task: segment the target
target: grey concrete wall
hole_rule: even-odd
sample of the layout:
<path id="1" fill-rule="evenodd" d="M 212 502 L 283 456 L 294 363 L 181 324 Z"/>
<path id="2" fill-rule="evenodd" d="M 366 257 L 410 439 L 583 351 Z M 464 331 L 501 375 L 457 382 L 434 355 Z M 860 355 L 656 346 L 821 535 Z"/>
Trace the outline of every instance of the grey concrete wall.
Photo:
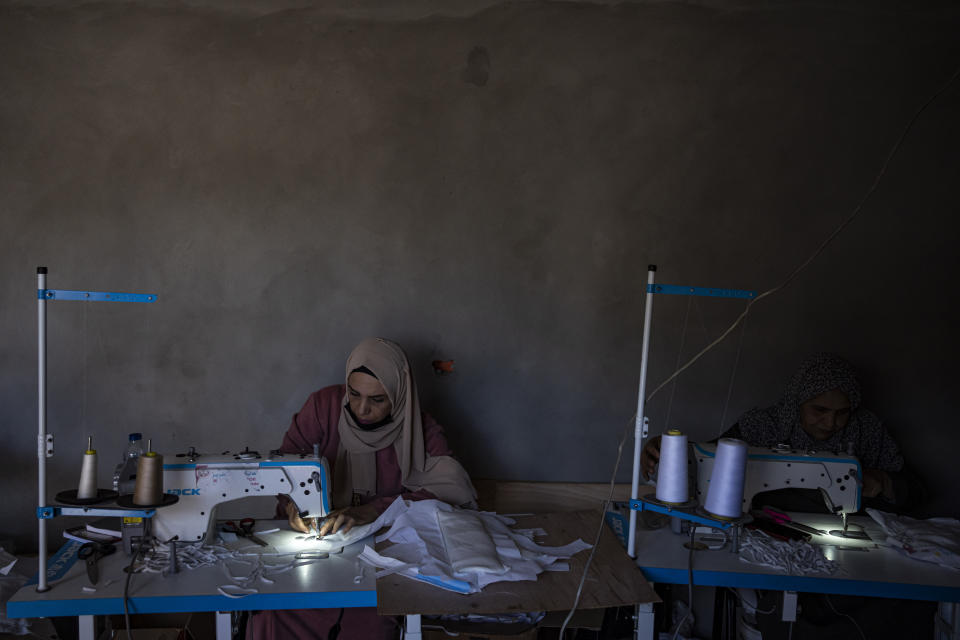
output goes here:
<path id="1" fill-rule="evenodd" d="M 155 292 L 157 305 L 55 302 L 49 316 L 49 425 L 58 445 L 48 473 L 51 492 L 75 486 L 80 454 L 91 433 L 101 454 L 103 485 L 129 431 L 142 430 L 162 452 L 274 446 L 310 391 L 341 380 L 343 359 L 357 340 L 372 333 L 393 337 L 409 349 L 427 409 L 438 417 L 471 474 L 508 479 L 602 481 L 610 478 L 618 438 L 635 408 L 646 264 L 656 262 L 661 282 L 765 290 L 778 284 L 847 217 L 870 186 L 908 120 L 960 63 L 960 12 L 951 8 L 826 7 L 813 4 L 744 5 L 521 3 L 440 12 L 434 5 L 346 13 L 331 5 L 268 11 L 263 4 L 67 4 L 18 2 L 0 6 L 0 425 L 4 442 L 0 481 L 6 497 L 0 535 L 30 546 L 35 529 L 36 337 L 35 267 L 50 267 L 50 288 Z M 755 305 L 746 325 L 651 401 L 653 430 L 680 425 L 696 437 L 712 437 L 748 408 L 773 402 L 800 358 L 815 350 L 837 350 L 861 368 L 868 404 L 883 417 L 935 493 L 930 512 L 960 515 L 953 487 L 960 441 L 955 418 L 956 230 L 960 87 L 955 84 L 921 114 L 862 212 L 787 288 Z M 650 373 L 651 386 L 720 333 L 744 307 L 739 301 L 657 299 Z M 456 359 L 456 374 L 438 379 L 428 364 L 434 358 Z M 617 477 L 629 478 L 629 453 Z"/>

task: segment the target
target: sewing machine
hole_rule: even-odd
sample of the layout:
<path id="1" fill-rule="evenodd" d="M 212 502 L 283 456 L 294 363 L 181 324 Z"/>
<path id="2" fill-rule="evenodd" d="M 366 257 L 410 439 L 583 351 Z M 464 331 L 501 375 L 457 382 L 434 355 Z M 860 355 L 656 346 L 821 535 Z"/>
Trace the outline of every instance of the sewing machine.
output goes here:
<path id="1" fill-rule="evenodd" d="M 263 458 L 255 451 L 246 450 L 235 454 L 212 455 L 196 453 L 192 447 L 188 453 L 164 457 L 163 474 L 163 485 L 165 493 L 178 495 L 179 499 L 175 504 L 158 508 L 152 522 L 152 532 L 158 541 L 166 541 L 176 536 L 183 542 L 212 541 L 217 508 L 220 504 L 249 496 L 286 494 L 294 502 L 303 518 L 319 519 L 330 513 L 328 465 L 325 459 L 316 455 L 282 454 L 275 450 Z"/>
<path id="2" fill-rule="evenodd" d="M 749 447 L 746 468 L 743 498 L 743 511 L 748 512 L 754 496 L 761 492 L 787 488 L 820 489 L 828 510 L 840 514 L 845 521 L 847 514 L 859 511 L 861 506 L 862 472 L 859 461 L 854 456 L 820 451 L 804 451 L 779 446 L 775 447 Z M 691 448 L 696 469 L 696 498 L 701 504 L 705 503 L 716 452 L 716 443 L 694 443 Z"/>

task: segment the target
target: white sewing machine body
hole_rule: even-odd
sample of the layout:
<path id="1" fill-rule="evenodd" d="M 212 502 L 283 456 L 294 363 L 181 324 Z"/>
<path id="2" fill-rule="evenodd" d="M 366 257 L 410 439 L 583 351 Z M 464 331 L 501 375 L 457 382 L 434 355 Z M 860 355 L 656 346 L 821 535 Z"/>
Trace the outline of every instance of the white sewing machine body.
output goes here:
<path id="1" fill-rule="evenodd" d="M 184 454 L 164 458 L 163 485 L 165 492 L 177 495 L 179 499 L 175 504 L 158 508 L 152 524 L 153 533 L 158 540 L 165 541 L 177 536 L 181 542 L 211 542 L 218 505 L 238 499 L 253 496 L 285 494 L 291 498 L 303 517 L 322 518 L 330 512 L 328 463 L 321 457 L 273 453 L 264 459 L 254 452 L 246 452 L 224 455 Z"/>
<path id="2" fill-rule="evenodd" d="M 861 506 L 862 470 L 858 459 L 854 456 L 821 451 L 804 451 L 781 447 L 748 447 L 744 487 L 743 510 L 748 512 L 754 496 L 759 493 L 783 488 L 821 489 L 836 511 L 844 514 L 858 512 Z M 705 502 L 715 459 L 716 443 L 693 443 L 692 448 L 693 458 L 696 464 L 696 497 L 701 504 Z"/>

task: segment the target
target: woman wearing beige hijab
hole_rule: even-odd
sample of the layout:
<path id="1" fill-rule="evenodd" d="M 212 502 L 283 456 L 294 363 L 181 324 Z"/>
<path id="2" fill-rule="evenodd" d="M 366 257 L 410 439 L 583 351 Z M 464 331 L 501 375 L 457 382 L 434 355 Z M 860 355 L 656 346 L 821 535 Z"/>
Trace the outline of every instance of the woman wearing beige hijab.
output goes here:
<path id="1" fill-rule="evenodd" d="M 358 344 L 347 359 L 344 384 L 324 388 L 311 394 L 302 408 L 294 417 L 280 448 L 287 453 L 312 453 L 315 444 L 331 466 L 332 485 L 331 494 L 334 510 L 321 526 L 320 535 L 372 522 L 399 496 L 409 500 L 436 498 L 457 506 L 475 506 L 476 493 L 465 470 L 452 456 L 441 426 L 431 417 L 420 410 L 417 390 L 406 355 L 398 344 L 382 338 L 367 338 Z M 251 618 L 247 638 L 326 638 L 334 626 L 339 628 L 338 639 L 395 637 L 397 630 L 395 619 L 375 616 L 375 609 L 357 608 L 340 610 L 262 611 Z M 300 519 L 292 502 L 285 500 L 283 506 L 293 528 L 307 532 L 307 525 Z"/>

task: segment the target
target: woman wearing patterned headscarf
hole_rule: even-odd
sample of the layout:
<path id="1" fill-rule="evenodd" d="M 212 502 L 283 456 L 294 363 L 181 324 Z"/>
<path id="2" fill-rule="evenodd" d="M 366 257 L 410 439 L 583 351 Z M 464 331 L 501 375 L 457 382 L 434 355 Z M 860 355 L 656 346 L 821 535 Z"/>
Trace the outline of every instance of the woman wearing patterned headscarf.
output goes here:
<path id="1" fill-rule="evenodd" d="M 281 450 L 286 453 L 312 453 L 315 444 L 331 466 L 333 511 L 318 531 L 322 535 L 372 522 L 399 496 L 409 500 L 436 498 L 457 506 L 475 506 L 476 493 L 464 468 L 453 458 L 440 424 L 420 409 L 417 391 L 406 355 L 398 344 L 382 338 L 367 338 L 358 344 L 347 359 L 344 384 L 326 387 L 310 395 L 285 434 Z M 337 627 L 339 640 L 397 637 L 398 627 L 395 618 L 376 616 L 376 608 L 350 608 L 339 610 L 287 610 L 259 612 L 249 620 L 247 639 L 334 637 L 330 632 Z M 281 497 L 281 510 L 294 528 L 307 533 L 308 525 L 300 518 L 293 503 Z"/>
<path id="2" fill-rule="evenodd" d="M 902 507 L 917 499 L 922 492 L 916 479 L 904 470 L 904 461 L 898 446 L 878 417 L 862 406 L 860 386 L 852 366 L 836 354 L 820 353 L 806 359 L 795 373 L 780 400 L 770 408 L 749 410 L 722 437 L 738 438 L 753 446 L 774 446 L 781 443 L 802 450 L 820 450 L 847 453 L 857 456 L 864 470 L 862 494 L 866 498 L 878 498 L 887 505 Z M 651 440 L 643 452 L 643 469 L 648 476 L 659 456 L 659 443 Z"/>
<path id="3" fill-rule="evenodd" d="M 883 510 L 898 510 L 921 501 L 923 493 L 919 481 L 906 470 L 899 448 L 878 417 L 862 406 L 861 389 L 852 366 L 836 354 L 820 353 L 805 359 L 791 379 L 779 401 L 769 408 L 749 410 L 722 437 L 738 438 L 753 446 L 771 447 L 781 443 L 797 449 L 830 451 L 854 454 L 860 461 L 864 474 L 862 492 L 865 506 L 874 506 Z M 807 593 L 799 593 L 798 617 L 795 623 L 784 622 L 782 592 L 760 590 L 755 597 L 757 626 L 764 639 L 848 637 L 851 618 L 871 638 L 930 637 L 935 604 L 923 602 Z M 825 509 L 819 491 L 807 489 L 780 489 L 755 495 L 753 505 L 765 504 L 793 511 L 817 511 Z M 659 452 L 644 449 L 644 470 L 651 469 Z"/>
<path id="4" fill-rule="evenodd" d="M 836 354 L 820 353 L 806 359 L 794 374 L 781 399 L 772 407 L 748 411 L 724 436 L 740 438 L 754 446 L 773 446 L 779 443 L 786 443 L 795 448 L 807 450 L 824 450 L 849 453 L 858 457 L 864 470 L 863 497 L 870 498 L 881 496 L 890 502 L 897 502 L 895 476 L 904 469 L 904 461 L 898 446 L 877 416 L 861 406 L 861 389 L 852 366 Z"/>

